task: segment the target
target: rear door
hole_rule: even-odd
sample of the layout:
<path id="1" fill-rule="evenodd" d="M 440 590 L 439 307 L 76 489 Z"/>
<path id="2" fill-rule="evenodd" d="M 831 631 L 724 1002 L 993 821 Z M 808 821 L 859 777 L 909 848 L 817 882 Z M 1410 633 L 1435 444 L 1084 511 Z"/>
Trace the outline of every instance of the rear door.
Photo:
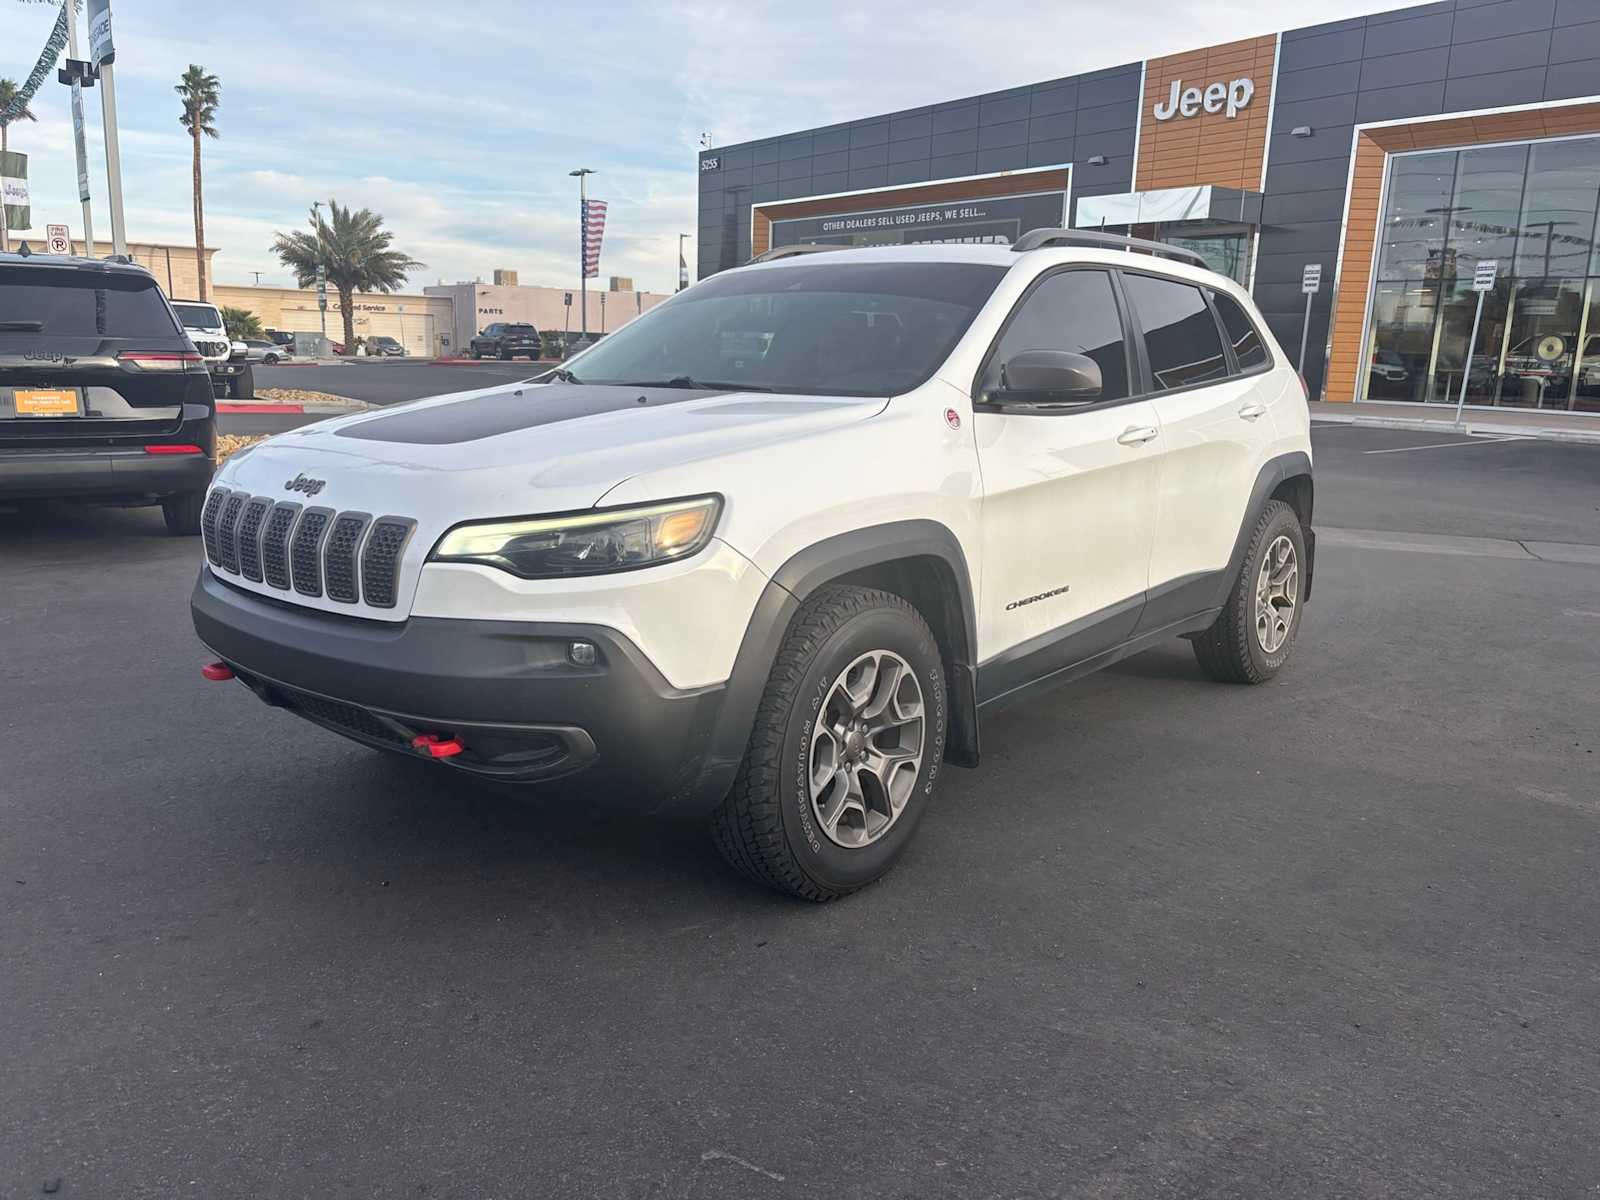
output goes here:
<path id="1" fill-rule="evenodd" d="M 1110 271 L 1073 267 L 1047 273 L 1024 294 L 988 357 L 977 384 L 974 420 L 983 486 L 980 604 L 980 693 L 986 701 L 1122 642 L 1132 633 L 1142 607 L 1154 525 L 1161 437 L 1153 404 L 1133 398 L 1133 359 Z M 1102 392 L 1098 401 L 1040 413 L 986 411 L 984 399 L 998 388 L 1003 363 L 1026 350 L 1061 350 L 1089 355 L 1101 368 Z"/>
<path id="2" fill-rule="evenodd" d="M 131 271 L 37 264 L 0 263 L 0 446 L 17 447 L 164 434 L 176 430 L 182 422 L 184 400 L 192 380 L 175 357 L 190 352 L 189 344 L 152 277 Z M 154 355 L 143 368 L 117 356 L 125 353 Z"/>
<path id="3" fill-rule="evenodd" d="M 1132 317 L 1142 336 L 1147 386 L 1160 423 L 1165 451 L 1160 475 L 1158 513 L 1150 562 L 1149 599 L 1140 632 L 1157 629 L 1208 607 L 1230 558 L 1260 465 L 1267 456 L 1275 432 L 1268 397 L 1271 359 L 1258 332 L 1234 300 L 1216 292 L 1232 309 L 1228 344 L 1210 290 L 1181 279 L 1150 272 L 1125 270 L 1122 279 Z"/>

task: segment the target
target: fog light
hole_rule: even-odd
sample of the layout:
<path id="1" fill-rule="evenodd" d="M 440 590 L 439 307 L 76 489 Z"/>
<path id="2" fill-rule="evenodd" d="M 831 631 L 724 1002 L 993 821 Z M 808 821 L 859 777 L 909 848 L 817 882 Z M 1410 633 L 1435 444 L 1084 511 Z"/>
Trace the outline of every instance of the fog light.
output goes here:
<path id="1" fill-rule="evenodd" d="M 586 641 L 574 641 L 569 644 L 569 659 L 575 665 L 585 667 L 594 666 L 597 660 L 597 650 L 594 644 Z"/>

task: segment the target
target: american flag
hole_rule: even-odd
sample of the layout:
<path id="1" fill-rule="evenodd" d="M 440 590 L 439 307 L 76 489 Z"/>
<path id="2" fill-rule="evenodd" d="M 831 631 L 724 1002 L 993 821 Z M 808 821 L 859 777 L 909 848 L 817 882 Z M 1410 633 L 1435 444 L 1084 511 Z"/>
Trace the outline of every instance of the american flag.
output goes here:
<path id="1" fill-rule="evenodd" d="M 599 261 L 606 219 L 607 201 L 585 200 L 581 202 L 581 228 L 583 267 L 583 278 L 593 278 L 599 276 Z"/>

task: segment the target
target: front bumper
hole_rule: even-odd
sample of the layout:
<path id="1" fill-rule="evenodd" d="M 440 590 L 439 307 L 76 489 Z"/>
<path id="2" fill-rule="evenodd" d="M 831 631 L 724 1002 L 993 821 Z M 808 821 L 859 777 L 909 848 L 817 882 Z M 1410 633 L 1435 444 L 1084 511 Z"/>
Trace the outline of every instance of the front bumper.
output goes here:
<path id="1" fill-rule="evenodd" d="M 198 637 L 263 700 L 365 744 L 429 756 L 410 747 L 411 737 L 429 733 L 454 736 L 467 748 L 459 757 L 434 760 L 451 769 L 507 782 L 532 782 L 579 774 L 609 798 L 640 809 L 705 809 L 721 798 L 729 780 L 727 756 L 713 753 L 726 688 L 674 689 L 634 644 L 613 630 L 593 625 L 422 617 L 391 624 L 327 614 L 244 592 L 202 568 L 190 602 Z M 569 660 L 571 642 L 588 641 L 598 649 L 594 666 L 579 667 Z"/>
<path id="2" fill-rule="evenodd" d="M 235 377 L 243 373 L 246 368 L 251 365 L 248 360 L 240 359 L 230 359 L 221 361 L 206 361 L 207 370 L 214 379 L 225 379 Z"/>

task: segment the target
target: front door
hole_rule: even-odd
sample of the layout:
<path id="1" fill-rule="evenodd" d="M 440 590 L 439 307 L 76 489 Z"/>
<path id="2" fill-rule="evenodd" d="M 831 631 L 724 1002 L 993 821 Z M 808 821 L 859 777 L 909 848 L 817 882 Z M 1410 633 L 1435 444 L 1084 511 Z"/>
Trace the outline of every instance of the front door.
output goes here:
<path id="1" fill-rule="evenodd" d="M 976 411 L 977 444 L 984 491 L 982 510 L 983 564 L 979 592 L 980 697 L 988 701 L 1051 671 L 1064 668 L 1127 639 L 1137 622 L 1147 580 L 1161 450 L 1160 427 L 1152 403 L 1130 400 L 1131 361 L 1119 303 L 1108 271 L 1069 267 L 1043 276 L 1021 299 L 979 379 L 980 396 L 998 392 L 1004 362 L 1025 350 L 1065 350 L 1090 356 L 1101 368 L 1102 390 L 1098 400 L 1042 413 Z"/>

